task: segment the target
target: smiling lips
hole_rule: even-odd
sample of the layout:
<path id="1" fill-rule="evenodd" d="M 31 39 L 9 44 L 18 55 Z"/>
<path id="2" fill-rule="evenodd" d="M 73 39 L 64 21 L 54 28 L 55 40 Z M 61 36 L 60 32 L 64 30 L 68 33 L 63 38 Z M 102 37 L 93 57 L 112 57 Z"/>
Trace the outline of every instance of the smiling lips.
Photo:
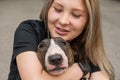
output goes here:
<path id="1" fill-rule="evenodd" d="M 62 35 L 66 35 L 71 31 L 68 31 L 68 30 L 57 27 L 56 26 L 56 30 L 55 30 L 57 34 Z"/>

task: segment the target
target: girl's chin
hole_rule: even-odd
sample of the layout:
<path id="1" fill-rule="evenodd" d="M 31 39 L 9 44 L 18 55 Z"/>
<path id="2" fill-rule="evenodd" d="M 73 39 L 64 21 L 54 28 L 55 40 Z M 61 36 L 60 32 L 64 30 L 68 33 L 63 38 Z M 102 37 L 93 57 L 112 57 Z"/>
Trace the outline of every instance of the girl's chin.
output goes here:
<path id="1" fill-rule="evenodd" d="M 60 37 L 64 39 L 64 40 L 70 42 L 68 41 L 72 41 L 71 40 L 70 36 L 66 35 L 60 35 L 56 33 L 52 34 L 51 35 L 52 39 L 54 37 Z"/>
<path id="2" fill-rule="evenodd" d="M 67 38 L 65 36 L 55 35 L 50 36 L 53 38 L 56 37 L 60 37 L 64 39 L 66 42 Z"/>
<path id="3" fill-rule="evenodd" d="M 55 36 L 51 36 L 52 38 L 56 37 L 60 37 L 64 39 L 66 39 L 62 36 L 56 35 Z"/>

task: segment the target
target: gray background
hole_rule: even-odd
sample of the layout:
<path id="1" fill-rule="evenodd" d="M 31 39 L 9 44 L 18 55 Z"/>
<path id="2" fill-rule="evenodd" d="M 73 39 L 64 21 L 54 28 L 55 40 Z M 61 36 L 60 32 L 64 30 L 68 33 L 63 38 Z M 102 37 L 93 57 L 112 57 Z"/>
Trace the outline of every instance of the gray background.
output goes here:
<path id="1" fill-rule="evenodd" d="M 42 7 L 43 5 L 46 0 L 0 0 L 0 55 L 0 80 L 7 80 L 7 76 L 8 76 L 10 62 L 12 53 L 13 41 L 14 32 L 17 27 L 20 23 L 21 21 L 29 19 L 39 19 L 39 15 Z M 116 76 L 116 80 L 120 80 L 120 63 L 119 65 L 120 57 L 120 22 L 120 0 L 100 0 L 100 5 L 102 17 L 102 25 L 104 41 L 105 48 L 107 55 L 110 59 L 115 69 Z"/>

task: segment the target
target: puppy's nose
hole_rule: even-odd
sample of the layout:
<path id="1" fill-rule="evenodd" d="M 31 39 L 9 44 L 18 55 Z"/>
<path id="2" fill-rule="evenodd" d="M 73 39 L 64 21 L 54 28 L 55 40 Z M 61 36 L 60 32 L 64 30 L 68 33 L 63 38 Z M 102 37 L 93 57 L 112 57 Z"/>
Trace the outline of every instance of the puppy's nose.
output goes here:
<path id="1" fill-rule="evenodd" d="M 60 65 L 62 63 L 63 59 L 61 55 L 59 54 L 54 54 L 56 55 L 52 55 L 48 57 L 49 63 L 53 65 Z"/>

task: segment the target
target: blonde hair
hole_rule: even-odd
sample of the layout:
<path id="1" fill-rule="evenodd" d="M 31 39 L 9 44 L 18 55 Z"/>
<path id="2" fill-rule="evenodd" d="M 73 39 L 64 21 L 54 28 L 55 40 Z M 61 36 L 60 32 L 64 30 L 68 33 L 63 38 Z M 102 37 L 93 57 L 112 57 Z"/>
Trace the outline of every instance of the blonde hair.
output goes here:
<path id="1" fill-rule="evenodd" d="M 85 46 L 87 55 L 93 64 L 98 65 L 101 69 L 102 70 L 106 71 L 108 74 L 110 78 L 110 80 L 114 80 L 114 70 L 110 62 L 105 53 L 103 45 L 102 32 L 101 28 L 100 13 L 99 3 L 98 0 L 85 0 L 86 5 L 88 9 L 89 18 L 89 22 L 88 23 L 86 33 L 87 31 L 86 35 L 87 33 L 86 38 L 86 42 Z"/>
<path id="2" fill-rule="evenodd" d="M 47 18 L 48 20 L 47 16 L 48 18 L 48 13 L 49 9 L 51 6 L 54 0 L 47 0 L 42 9 L 41 13 L 40 14 L 40 18 L 39 16 L 40 20 L 42 20 L 44 22 L 46 29 L 47 27 L 47 22 L 48 22 Z"/>
<path id="3" fill-rule="evenodd" d="M 79 46 L 83 44 L 84 44 L 85 48 L 85 51 L 87 56 L 94 65 L 99 66 L 101 70 L 105 71 L 108 75 L 110 79 L 110 80 L 114 80 L 114 70 L 110 62 L 105 53 L 103 45 L 102 32 L 101 28 L 100 13 L 99 4 L 98 0 L 85 0 L 86 8 L 87 6 L 88 13 L 89 19 L 88 17 L 88 22 L 84 30 L 81 34 L 81 35 L 76 38 L 77 41 L 75 42 L 73 46 L 75 46 L 75 49 L 76 47 L 77 46 Z M 49 9 L 52 4 L 54 0 L 47 0 L 47 1 L 45 5 L 42 10 L 41 15 L 40 13 L 40 18 L 44 23 L 47 29 L 47 17 Z M 79 54 L 80 50 L 81 49 L 76 49 L 77 50 Z M 78 45 L 77 43 L 78 41 Z M 81 47 L 78 47 L 79 48 Z"/>

